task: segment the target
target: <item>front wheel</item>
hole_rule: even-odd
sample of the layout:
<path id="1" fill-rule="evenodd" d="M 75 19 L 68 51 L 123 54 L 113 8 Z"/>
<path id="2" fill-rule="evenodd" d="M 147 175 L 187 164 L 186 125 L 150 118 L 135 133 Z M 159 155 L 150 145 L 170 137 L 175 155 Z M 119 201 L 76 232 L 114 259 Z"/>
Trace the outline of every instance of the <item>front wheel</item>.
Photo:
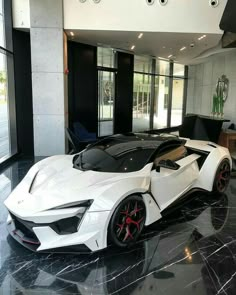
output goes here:
<path id="1" fill-rule="evenodd" d="M 213 188 L 214 191 L 221 193 L 225 192 L 228 186 L 230 179 L 230 169 L 231 171 L 229 160 L 225 159 L 220 164 L 217 170 L 215 177 Z"/>
<path id="2" fill-rule="evenodd" d="M 108 235 L 112 243 L 120 247 L 126 247 L 134 244 L 140 235 L 143 229 L 145 223 L 146 217 L 146 209 L 145 204 L 143 200 L 140 196 L 133 195 L 123 200 L 116 209 L 113 214 L 110 223 L 108 231 Z"/>

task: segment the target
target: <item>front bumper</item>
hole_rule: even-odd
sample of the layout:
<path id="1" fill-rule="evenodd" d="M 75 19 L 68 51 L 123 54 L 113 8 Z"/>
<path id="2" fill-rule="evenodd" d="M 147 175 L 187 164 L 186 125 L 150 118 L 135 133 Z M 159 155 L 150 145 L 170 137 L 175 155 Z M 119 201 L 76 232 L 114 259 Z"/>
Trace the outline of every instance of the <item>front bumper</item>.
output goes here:
<path id="1" fill-rule="evenodd" d="M 107 229 L 110 211 L 104 211 L 100 212 L 86 212 L 79 222 L 78 227 L 76 231 L 68 233 L 58 231 L 56 224 L 61 221 L 64 223 L 66 222 L 63 220 L 47 224 L 38 224 L 28 220 L 24 220 L 10 213 L 7 223 L 8 229 L 9 232 L 14 239 L 22 245 L 30 250 L 38 252 L 61 252 L 66 253 L 83 252 L 83 253 L 100 250 L 107 246 Z"/>

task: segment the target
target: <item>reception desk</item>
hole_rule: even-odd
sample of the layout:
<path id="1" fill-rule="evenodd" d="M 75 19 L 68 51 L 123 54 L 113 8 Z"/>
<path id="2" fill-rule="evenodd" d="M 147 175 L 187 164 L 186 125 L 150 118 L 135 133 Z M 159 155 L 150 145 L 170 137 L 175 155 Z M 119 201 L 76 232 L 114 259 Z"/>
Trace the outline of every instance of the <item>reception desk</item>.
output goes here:
<path id="1" fill-rule="evenodd" d="M 183 123 L 180 127 L 179 131 L 179 135 L 182 137 L 186 137 L 191 139 L 202 140 L 212 141 L 213 142 L 218 143 L 223 123 L 231 121 L 223 118 L 217 118 L 209 116 L 206 116 L 194 114 L 187 114 L 184 118 Z"/>

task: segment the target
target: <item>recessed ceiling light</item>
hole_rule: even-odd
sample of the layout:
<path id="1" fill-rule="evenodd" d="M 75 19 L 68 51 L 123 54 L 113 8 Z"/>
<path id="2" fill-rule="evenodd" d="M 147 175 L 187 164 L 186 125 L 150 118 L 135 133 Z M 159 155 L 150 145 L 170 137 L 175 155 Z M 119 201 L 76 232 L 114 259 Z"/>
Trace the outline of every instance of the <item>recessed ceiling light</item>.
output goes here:
<path id="1" fill-rule="evenodd" d="M 161 47 L 164 49 L 167 47 L 165 46 Z"/>
<path id="2" fill-rule="evenodd" d="M 199 41 L 205 38 L 206 36 L 207 35 L 203 35 L 197 39 L 199 40 Z"/>
<path id="3" fill-rule="evenodd" d="M 158 59 L 165 60 L 169 60 L 166 58 L 162 57 L 158 57 Z"/>
<path id="4" fill-rule="evenodd" d="M 169 55 L 168 58 L 174 57 L 173 56 L 173 55 Z"/>
<path id="5" fill-rule="evenodd" d="M 132 45 L 131 50 L 134 50 L 135 49 L 135 45 Z"/>
<path id="6" fill-rule="evenodd" d="M 70 35 L 73 36 L 74 36 L 74 32 L 70 32 Z"/>
<path id="7" fill-rule="evenodd" d="M 186 49 L 186 47 L 185 46 L 181 48 L 180 51 L 182 51 Z"/>
<path id="8" fill-rule="evenodd" d="M 143 36 L 143 33 L 140 33 L 138 37 L 140 40 Z"/>

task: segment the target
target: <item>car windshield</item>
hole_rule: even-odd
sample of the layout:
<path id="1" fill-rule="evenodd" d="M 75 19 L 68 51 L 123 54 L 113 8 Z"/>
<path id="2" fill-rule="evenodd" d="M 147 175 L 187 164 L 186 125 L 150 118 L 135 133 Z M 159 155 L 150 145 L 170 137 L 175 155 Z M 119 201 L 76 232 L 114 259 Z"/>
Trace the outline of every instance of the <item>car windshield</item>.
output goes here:
<path id="1" fill-rule="evenodd" d="M 156 148 L 156 144 L 152 141 L 144 141 L 140 140 L 132 141 L 123 140 L 118 138 L 107 138 L 103 140 L 88 148 L 80 154 L 75 156 L 73 160 L 74 168 L 82 170 L 91 170 L 105 172 L 111 172 L 124 173 L 137 171 L 142 169 L 146 164 Z"/>

